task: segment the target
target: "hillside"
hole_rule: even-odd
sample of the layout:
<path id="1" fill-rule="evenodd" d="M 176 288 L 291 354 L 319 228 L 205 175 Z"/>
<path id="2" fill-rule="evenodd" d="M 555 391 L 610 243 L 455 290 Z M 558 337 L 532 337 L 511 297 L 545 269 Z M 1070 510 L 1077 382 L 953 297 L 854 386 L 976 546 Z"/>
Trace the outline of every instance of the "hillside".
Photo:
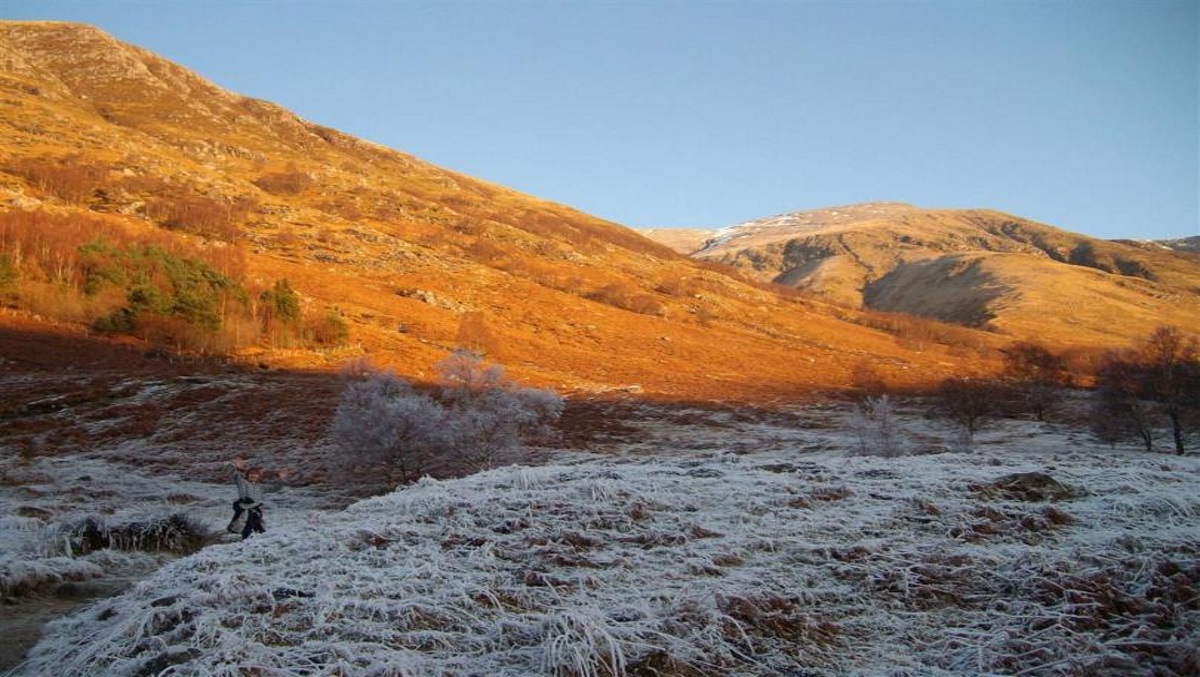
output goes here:
<path id="1" fill-rule="evenodd" d="M 759 279 L 790 285 L 847 306 L 886 312 L 911 313 L 1058 345 L 1120 346 L 1162 324 L 1174 324 L 1193 332 L 1200 331 L 1200 257 L 1187 251 L 1187 242 L 1159 243 L 1100 240 L 995 211 L 926 209 L 899 203 L 868 203 L 764 218 L 709 233 L 688 231 L 690 238 L 667 239 L 659 229 L 646 234 L 697 258 L 731 265 Z"/>
<path id="2" fill-rule="evenodd" d="M 523 380 L 586 393 L 622 389 L 682 398 L 767 397 L 844 386 L 851 371 L 865 364 L 899 384 L 922 384 L 954 371 L 989 368 L 943 346 L 901 347 L 893 336 L 865 326 L 857 313 L 812 299 L 789 297 L 703 267 L 617 224 L 451 171 L 299 118 L 274 104 L 229 92 L 167 60 L 87 26 L 49 22 L 2 22 L 0 28 L 0 204 L 6 205 L 0 216 L 0 294 L 9 308 L 71 328 L 185 352 L 231 354 L 256 364 L 325 369 L 361 354 L 420 379 L 456 345 L 483 350 Z M 982 335 L 969 342 L 986 346 L 996 342 Z"/>

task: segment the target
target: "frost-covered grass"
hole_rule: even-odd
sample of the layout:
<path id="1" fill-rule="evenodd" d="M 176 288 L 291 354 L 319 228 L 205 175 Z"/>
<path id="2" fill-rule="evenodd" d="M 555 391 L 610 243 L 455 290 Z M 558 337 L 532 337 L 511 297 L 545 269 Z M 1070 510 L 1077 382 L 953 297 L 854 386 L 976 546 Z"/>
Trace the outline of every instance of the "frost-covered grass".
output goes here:
<path id="1" fill-rule="evenodd" d="M 664 448 L 661 455 L 586 458 L 570 464 L 504 468 L 452 481 L 428 481 L 333 512 L 314 512 L 248 541 L 216 545 L 171 563 L 127 592 L 55 623 L 18 672 L 33 675 L 275 675 L 407 675 L 1196 674 L 1200 666 L 1200 458 L 1149 455 L 1092 447 L 1063 430 L 1007 424 L 980 438 L 978 452 L 885 458 L 846 455 L 854 441 L 818 429 L 780 436 L 765 429 L 754 453 L 722 453 L 716 439 L 744 451 L 747 425 L 728 420 L 710 428 L 703 453 Z M 1045 473 L 1056 482 L 1023 493 L 996 481 L 1016 473 Z M 843 449 L 803 454 L 825 435 Z"/>
<path id="2" fill-rule="evenodd" d="M 212 537 L 219 537 L 232 514 L 230 505 L 237 495 L 234 483 L 220 485 L 165 476 L 100 459 L 81 455 L 3 463 L 5 481 L 0 487 L 0 596 L 11 600 L 49 591 L 61 583 L 143 573 L 181 552 L 188 552 Z M 318 500 L 309 490 L 283 489 L 266 497 L 268 526 L 281 526 L 304 520 Z"/>

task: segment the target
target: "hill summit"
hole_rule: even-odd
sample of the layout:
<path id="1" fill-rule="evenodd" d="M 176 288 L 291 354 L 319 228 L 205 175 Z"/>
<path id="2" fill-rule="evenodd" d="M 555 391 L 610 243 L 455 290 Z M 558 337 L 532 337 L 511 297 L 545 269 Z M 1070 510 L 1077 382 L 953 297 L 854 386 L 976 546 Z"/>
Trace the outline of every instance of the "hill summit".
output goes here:
<path id="1" fill-rule="evenodd" d="M 1133 340 L 1162 324 L 1174 324 L 1193 332 L 1200 331 L 1200 258 L 1180 246 L 1143 242 L 1100 240 L 997 211 L 977 209 L 929 209 L 901 203 L 870 203 L 772 216 L 674 241 L 660 229 L 647 234 L 696 258 L 731 265 L 757 279 L 793 286 L 839 304 L 875 311 L 909 313 L 1056 345 L 1116 346 Z"/>

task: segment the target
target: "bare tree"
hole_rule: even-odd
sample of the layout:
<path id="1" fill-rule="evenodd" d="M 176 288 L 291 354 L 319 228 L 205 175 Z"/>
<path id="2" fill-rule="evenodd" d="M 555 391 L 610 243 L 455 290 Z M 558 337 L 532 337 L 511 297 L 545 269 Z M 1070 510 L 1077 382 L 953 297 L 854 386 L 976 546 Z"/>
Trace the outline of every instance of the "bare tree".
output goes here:
<path id="1" fill-rule="evenodd" d="M 1152 451 L 1155 437 L 1155 421 L 1165 417 L 1171 431 L 1174 452 L 1181 455 L 1185 453 L 1190 430 L 1195 424 L 1200 407 L 1200 344 L 1196 337 L 1186 335 L 1176 327 L 1164 326 L 1158 328 L 1130 351 L 1109 353 L 1098 372 L 1094 429 L 1103 428 L 1097 432 L 1113 434 L 1131 433 L 1139 439 L 1148 451 Z"/>
<path id="2" fill-rule="evenodd" d="M 977 380 L 966 378 L 950 378 L 940 384 L 936 393 L 936 408 L 940 414 L 958 426 L 960 437 L 959 443 L 965 451 L 973 447 L 975 434 L 984 426 L 987 419 L 995 415 L 1001 390 L 997 383 L 989 380 Z"/>
<path id="3" fill-rule="evenodd" d="M 1196 408 L 1200 387 L 1200 344 L 1196 337 L 1183 334 L 1181 330 L 1172 326 L 1163 326 L 1158 328 L 1138 346 L 1138 360 L 1144 371 L 1147 395 L 1161 404 L 1170 422 L 1175 452 L 1180 455 L 1184 454 L 1186 433 L 1185 418 L 1186 413 Z"/>
<path id="4" fill-rule="evenodd" d="M 875 455 L 889 457 L 901 456 L 903 452 L 901 432 L 892 400 L 888 395 L 884 394 L 877 397 L 867 397 L 856 405 L 850 422 L 859 442 L 858 453 L 862 455 Z"/>
<path id="5" fill-rule="evenodd" d="M 1063 359 L 1040 345 L 1026 342 L 1017 342 L 1005 350 L 1003 379 L 1024 409 L 1035 416 L 1038 421 L 1045 421 L 1047 414 L 1061 403 L 1064 389 L 1071 381 Z"/>
<path id="6" fill-rule="evenodd" d="M 1096 397 L 1092 413 L 1092 431 L 1102 440 L 1112 443 L 1130 437 L 1138 439 L 1147 452 L 1153 451 L 1155 436 L 1153 421 L 1154 415 L 1152 403 L 1143 399 L 1143 377 L 1134 362 L 1122 353 L 1110 352 L 1101 364 L 1097 372 L 1097 382 Z"/>

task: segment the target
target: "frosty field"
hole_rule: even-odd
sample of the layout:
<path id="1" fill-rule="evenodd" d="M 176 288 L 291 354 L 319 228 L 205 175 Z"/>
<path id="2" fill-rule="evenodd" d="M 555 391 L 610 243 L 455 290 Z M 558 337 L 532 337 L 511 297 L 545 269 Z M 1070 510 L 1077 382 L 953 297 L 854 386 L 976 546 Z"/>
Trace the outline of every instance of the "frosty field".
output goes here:
<path id="1" fill-rule="evenodd" d="M 500 468 L 456 480 L 428 480 L 336 510 L 316 485 L 268 492 L 268 533 L 244 542 L 226 539 L 185 558 L 148 562 L 154 555 L 105 550 L 70 558 L 45 535 L 71 511 L 105 505 L 116 522 L 133 512 L 170 510 L 172 501 L 217 530 L 227 521 L 231 486 L 144 475 L 107 458 L 36 459 L 19 468 L 29 481 L 3 486 L 0 574 L 13 580 L 34 570 L 54 584 L 163 565 L 125 590 L 54 622 L 14 674 L 29 675 L 1018 675 L 1182 675 L 1200 672 L 1200 459 L 1107 448 L 1065 425 L 1006 420 L 987 429 L 972 452 L 949 453 L 942 444 L 952 436 L 910 410 L 901 422 L 911 454 L 893 458 L 857 455 L 845 405 L 829 404 L 776 414 L 733 409 L 626 407 L 610 433 L 567 448 L 539 450 L 539 464 Z M 88 495 L 72 508 L 56 504 L 85 486 L 112 485 L 113 496 Z"/>

